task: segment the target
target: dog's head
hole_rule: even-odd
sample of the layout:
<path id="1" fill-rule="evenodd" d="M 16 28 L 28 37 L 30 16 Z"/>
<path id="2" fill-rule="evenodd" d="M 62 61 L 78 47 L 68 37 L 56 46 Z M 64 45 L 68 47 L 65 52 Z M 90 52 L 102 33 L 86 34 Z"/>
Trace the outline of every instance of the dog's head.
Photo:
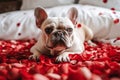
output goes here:
<path id="1" fill-rule="evenodd" d="M 43 34 L 45 44 L 48 49 L 52 49 L 56 51 L 59 51 L 67 49 L 71 47 L 73 43 L 74 39 L 74 32 L 76 20 L 78 16 L 78 12 L 76 8 L 73 7 L 69 9 L 67 13 L 67 17 L 48 17 L 47 13 L 46 12 L 43 8 L 39 8 L 39 7 L 35 9 L 35 13 L 33 14 L 35 14 L 36 22 L 37 27 L 41 29 L 42 31 L 42 36 Z"/>

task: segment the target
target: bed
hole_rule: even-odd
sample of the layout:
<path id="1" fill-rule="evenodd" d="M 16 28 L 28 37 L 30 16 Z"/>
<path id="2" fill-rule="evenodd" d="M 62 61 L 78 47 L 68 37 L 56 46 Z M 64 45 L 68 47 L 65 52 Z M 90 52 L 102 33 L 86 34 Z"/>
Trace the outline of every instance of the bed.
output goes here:
<path id="1" fill-rule="evenodd" d="M 94 39 L 95 39 L 94 43 L 98 46 L 91 46 L 86 42 L 84 43 L 85 47 L 85 51 L 79 55 L 77 54 L 73 55 L 69 55 L 71 61 L 69 62 L 56 63 L 55 60 L 56 57 L 50 57 L 42 55 L 39 62 L 37 62 L 33 60 L 28 60 L 28 57 L 33 53 L 30 53 L 30 49 L 36 42 L 41 33 L 41 29 L 40 31 L 36 26 L 34 16 L 34 9 L 37 5 L 29 5 L 32 7 L 30 7 L 24 3 L 24 1 L 28 1 L 30 0 L 23 0 L 23 7 L 22 5 L 21 9 L 22 10 L 3 13 L 0 14 L 0 80 L 120 80 L 120 27 L 120 16 L 119 7 L 120 1 L 118 0 L 114 1 L 104 0 L 89 0 L 91 1 L 85 0 L 81 0 L 76 4 L 73 3 L 73 0 L 70 0 L 71 2 L 62 3 L 62 5 L 57 3 L 57 4 L 54 3 L 54 6 L 50 4 L 46 6 L 43 5 L 43 3 L 39 5 L 44 6 L 48 14 L 50 16 L 60 16 L 64 17 L 65 16 L 68 9 L 72 7 L 76 7 L 79 11 L 79 15 L 78 22 L 84 23 L 85 24 L 91 28 L 94 34 Z M 34 0 L 29 1 L 31 2 Z"/>

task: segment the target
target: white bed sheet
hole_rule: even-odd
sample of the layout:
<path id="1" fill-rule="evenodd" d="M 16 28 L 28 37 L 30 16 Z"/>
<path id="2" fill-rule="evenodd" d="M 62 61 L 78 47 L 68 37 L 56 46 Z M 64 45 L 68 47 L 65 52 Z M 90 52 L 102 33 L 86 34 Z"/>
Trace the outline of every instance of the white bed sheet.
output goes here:
<path id="1" fill-rule="evenodd" d="M 120 37 L 120 13 L 119 11 L 115 11 L 104 8 L 93 6 L 87 5 L 73 4 L 75 5 L 60 6 L 46 9 L 47 12 L 49 16 L 60 16 L 64 17 L 66 14 L 69 8 L 74 7 L 78 8 L 79 14 L 78 22 L 86 24 L 89 27 L 93 30 L 95 40 L 96 39 L 109 39 L 113 38 Z M 11 39 L 29 39 L 33 38 L 37 39 L 40 34 L 41 31 L 36 27 L 35 23 L 34 14 L 34 10 L 27 10 L 25 11 L 20 11 L 10 12 L 8 13 L 0 14 L 0 39 L 10 40 Z"/>

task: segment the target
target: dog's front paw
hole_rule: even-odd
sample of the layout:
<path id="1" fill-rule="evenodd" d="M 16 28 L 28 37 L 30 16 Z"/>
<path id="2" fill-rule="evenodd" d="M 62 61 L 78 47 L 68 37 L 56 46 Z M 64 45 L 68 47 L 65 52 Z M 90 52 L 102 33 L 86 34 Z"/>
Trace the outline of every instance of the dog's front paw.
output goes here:
<path id="1" fill-rule="evenodd" d="M 39 61 L 39 57 L 41 56 L 38 55 L 30 55 L 29 58 L 30 60 L 34 59 L 33 60 Z"/>
<path id="2" fill-rule="evenodd" d="M 58 56 L 57 55 L 56 61 L 59 62 L 70 62 L 69 53 L 65 52 L 66 53 L 63 53 Z"/>

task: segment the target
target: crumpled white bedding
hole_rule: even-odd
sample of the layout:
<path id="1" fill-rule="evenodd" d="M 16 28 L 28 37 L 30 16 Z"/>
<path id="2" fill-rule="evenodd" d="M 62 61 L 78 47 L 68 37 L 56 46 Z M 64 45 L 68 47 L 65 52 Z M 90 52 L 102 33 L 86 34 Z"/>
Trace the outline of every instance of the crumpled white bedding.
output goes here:
<path id="1" fill-rule="evenodd" d="M 93 6 L 88 5 L 72 4 L 74 5 L 60 6 L 51 8 L 47 8 L 46 10 L 49 16 L 62 16 L 64 17 L 66 15 L 67 11 L 70 7 L 76 7 L 78 9 L 79 13 L 79 15 L 78 22 L 86 24 L 87 26 L 91 28 L 94 34 L 94 38 L 98 40 L 105 39 L 110 39 L 120 37 L 120 13 L 119 11 L 111 10 L 104 8 Z M 4 40 L 15 39 L 29 39 L 33 38 L 37 39 L 40 34 L 41 31 L 36 27 L 35 23 L 34 14 L 34 10 L 28 10 L 24 11 L 18 11 L 12 12 L 1 14 L 0 15 L 0 39 L 6 39 Z"/>

